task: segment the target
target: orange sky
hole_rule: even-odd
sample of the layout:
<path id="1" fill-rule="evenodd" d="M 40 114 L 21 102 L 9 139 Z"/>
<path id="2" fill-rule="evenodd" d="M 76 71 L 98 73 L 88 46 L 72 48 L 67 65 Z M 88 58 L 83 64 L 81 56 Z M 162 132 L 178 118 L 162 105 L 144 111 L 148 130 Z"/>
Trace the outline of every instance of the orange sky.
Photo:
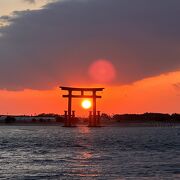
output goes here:
<path id="1" fill-rule="evenodd" d="M 98 109 L 102 111 L 110 114 L 117 113 L 132 113 L 155 112 L 171 113 L 175 112 L 180 113 L 180 75 L 180 71 L 177 71 L 150 78 L 145 79 L 134 83 L 130 85 L 117 86 L 113 86 L 105 87 L 106 88 L 102 94 L 103 98 L 100 100 L 98 100 Z M 30 90 L 18 91 L 9 91 L 1 90 L 0 95 L 0 114 L 26 114 L 45 113 L 49 113 L 49 112 L 62 114 L 67 105 L 66 99 L 64 99 L 61 97 L 63 93 L 58 88 L 54 88 L 56 89 L 45 91 Z M 75 109 L 78 115 L 84 116 L 87 115 L 89 110 L 83 110 L 80 105 L 81 101 L 80 99 L 73 100 L 73 109 Z"/>

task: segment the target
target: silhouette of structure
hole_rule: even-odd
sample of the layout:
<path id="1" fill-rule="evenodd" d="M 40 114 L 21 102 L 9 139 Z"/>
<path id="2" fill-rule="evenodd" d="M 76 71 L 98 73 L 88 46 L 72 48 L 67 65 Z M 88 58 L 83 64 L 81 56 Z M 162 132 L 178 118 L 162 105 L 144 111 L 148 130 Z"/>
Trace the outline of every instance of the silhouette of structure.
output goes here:
<path id="1" fill-rule="evenodd" d="M 92 127 L 96 127 L 100 126 L 100 111 L 96 111 L 96 100 L 97 98 L 101 98 L 102 97 L 96 94 L 96 93 L 100 91 L 103 91 L 104 88 L 80 88 L 68 87 L 64 87 L 60 86 L 61 90 L 69 91 L 68 92 L 68 94 L 61 96 L 64 98 L 68 98 L 68 109 L 69 110 L 65 111 L 65 127 L 69 127 L 73 126 L 73 123 L 72 123 L 75 117 L 75 111 L 72 111 L 72 98 L 91 98 L 93 101 L 93 106 L 92 104 L 93 110 L 94 111 L 90 111 L 89 114 L 89 126 Z M 81 93 L 78 95 L 73 95 L 74 90 L 75 91 Z M 90 95 L 85 94 L 85 92 L 91 92 L 91 94 Z"/>

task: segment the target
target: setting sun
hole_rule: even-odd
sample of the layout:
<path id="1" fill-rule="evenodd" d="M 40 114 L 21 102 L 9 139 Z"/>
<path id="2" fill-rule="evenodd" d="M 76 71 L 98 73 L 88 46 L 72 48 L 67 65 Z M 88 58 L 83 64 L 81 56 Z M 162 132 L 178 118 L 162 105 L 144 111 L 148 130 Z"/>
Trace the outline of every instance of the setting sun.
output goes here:
<path id="1" fill-rule="evenodd" d="M 92 105 L 90 100 L 83 100 L 81 104 L 84 109 L 89 109 Z"/>

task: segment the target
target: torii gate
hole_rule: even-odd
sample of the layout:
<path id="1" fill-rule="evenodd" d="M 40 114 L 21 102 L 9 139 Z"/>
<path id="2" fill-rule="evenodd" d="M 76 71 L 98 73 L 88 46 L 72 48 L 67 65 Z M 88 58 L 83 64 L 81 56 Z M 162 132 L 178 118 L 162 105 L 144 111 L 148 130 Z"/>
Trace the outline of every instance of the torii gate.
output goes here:
<path id="1" fill-rule="evenodd" d="M 72 120 L 75 115 L 74 111 L 72 111 L 72 98 L 92 98 L 93 100 L 93 106 L 92 104 L 93 110 L 93 116 L 91 112 L 90 111 L 90 115 L 89 126 L 99 126 L 99 124 L 97 121 L 96 102 L 96 99 L 99 98 L 101 98 L 101 96 L 97 95 L 96 92 L 98 91 L 102 91 L 105 89 L 103 88 L 82 88 L 66 87 L 60 86 L 61 90 L 65 90 L 69 92 L 68 93 L 67 95 L 64 95 L 61 97 L 68 98 L 68 111 L 65 111 L 65 113 L 66 121 L 65 126 L 71 127 L 72 125 Z M 80 92 L 80 94 L 78 95 L 73 95 L 73 91 Z M 92 92 L 92 94 L 91 95 L 87 95 L 83 92 Z M 100 111 L 98 111 L 98 115 L 100 116 Z"/>

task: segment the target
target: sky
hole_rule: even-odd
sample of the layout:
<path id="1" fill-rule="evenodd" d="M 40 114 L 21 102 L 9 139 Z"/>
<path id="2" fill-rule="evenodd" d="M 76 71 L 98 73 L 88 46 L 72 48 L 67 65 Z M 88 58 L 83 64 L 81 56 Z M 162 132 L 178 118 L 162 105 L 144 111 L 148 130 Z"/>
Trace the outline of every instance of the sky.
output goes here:
<path id="1" fill-rule="evenodd" d="M 180 113 L 180 26 L 179 22 L 180 14 L 180 4 L 179 0 L 153 0 L 149 1 L 139 0 L 58 0 L 0 0 L 0 114 L 36 114 L 44 112 L 61 113 L 67 108 L 67 101 L 61 97 L 63 92 L 60 91 L 59 86 L 91 87 L 105 87 L 101 100 L 98 100 L 98 109 L 109 114 L 120 113 L 138 113 L 149 112 Z M 89 113 L 80 107 L 80 100 L 73 100 L 73 107 L 80 116 Z"/>

